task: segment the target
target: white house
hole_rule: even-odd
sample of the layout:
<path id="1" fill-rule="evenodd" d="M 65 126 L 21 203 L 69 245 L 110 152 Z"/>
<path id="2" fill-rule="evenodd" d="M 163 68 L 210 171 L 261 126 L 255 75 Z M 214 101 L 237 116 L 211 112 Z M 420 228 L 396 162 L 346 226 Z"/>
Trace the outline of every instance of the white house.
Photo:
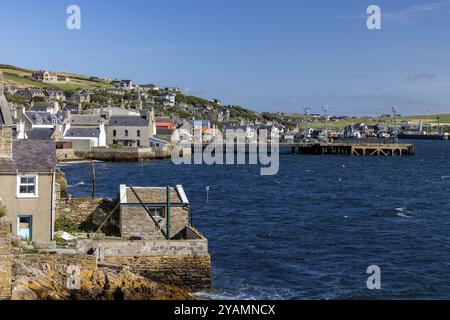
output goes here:
<path id="1" fill-rule="evenodd" d="M 75 150 L 80 149 L 86 150 L 86 143 L 90 149 L 90 147 L 107 147 L 106 138 L 106 134 L 104 120 L 103 118 L 97 115 L 79 115 L 67 114 L 68 118 L 66 119 L 63 134 L 63 140 L 74 141 Z"/>
<path id="2" fill-rule="evenodd" d="M 103 123 L 96 127 L 72 127 L 69 122 L 65 127 L 63 135 L 63 139 L 75 142 L 83 140 L 86 141 L 90 141 L 89 145 L 92 147 L 106 147 L 106 134 L 105 127 Z"/>

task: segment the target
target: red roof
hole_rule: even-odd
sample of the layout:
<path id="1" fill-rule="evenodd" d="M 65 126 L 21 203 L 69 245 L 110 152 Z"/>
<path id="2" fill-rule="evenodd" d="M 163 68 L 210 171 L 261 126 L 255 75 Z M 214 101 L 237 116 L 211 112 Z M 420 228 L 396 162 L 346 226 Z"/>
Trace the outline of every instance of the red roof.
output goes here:
<path id="1" fill-rule="evenodd" d="M 169 122 L 157 122 L 156 125 L 157 128 L 166 128 L 173 129 L 174 127 L 173 123 Z"/>

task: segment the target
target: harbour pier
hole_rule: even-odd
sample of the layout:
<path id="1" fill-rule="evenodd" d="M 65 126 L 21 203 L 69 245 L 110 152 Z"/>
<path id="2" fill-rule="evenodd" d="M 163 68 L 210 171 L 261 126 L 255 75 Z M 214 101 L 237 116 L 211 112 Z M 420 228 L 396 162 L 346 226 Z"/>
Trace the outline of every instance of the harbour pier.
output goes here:
<path id="1" fill-rule="evenodd" d="M 280 144 L 280 148 L 286 147 L 290 147 L 292 153 L 315 155 L 337 155 L 360 156 L 413 156 L 415 153 L 414 144 L 400 144 L 396 143 L 382 144 L 373 144 L 337 143 L 299 143 L 290 145 Z"/>
<path id="2" fill-rule="evenodd" d="M 278 149 L 281 154 L 293 154 L 316 155 L 360 156 L 413 156 L 415 153 L 415 149 L 413 144 L 390 143 L 368 143 L 346 142 L 341 143 L 321 142 L 312 142 L 310 143 L 282 143 L 278 144 Z M 259 146 L 257 143 L 253 144 L 236 143 L 230 145 L 224 144 L 221 146 L 223 151 L 227 153 L 235 153 L 239 152 L 249 154 L 247 153 L 259 152 Z M 192 145 L 192 152 L 196 152 L 196 148 L 201 148 L 202 152 L 210 144 L 205 144 L 201 145 Z M 268 148 L 268 152 L 272 152 L 271 147 L 269 142 Z"/>

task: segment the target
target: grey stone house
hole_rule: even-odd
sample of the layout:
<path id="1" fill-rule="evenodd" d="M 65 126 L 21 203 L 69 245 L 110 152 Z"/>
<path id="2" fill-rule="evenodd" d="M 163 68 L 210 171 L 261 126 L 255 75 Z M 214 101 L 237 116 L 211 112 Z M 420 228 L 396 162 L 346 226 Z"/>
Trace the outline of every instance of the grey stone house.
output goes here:
<path id="1" fill-rule="evenodd" d="M 129 187 L 125 185 L 120 185 L 120 224 L 121 236 L 123 239 L 162 240 L 167 240 L 179 237 L 183 237 L 183 234 L 189 225 L 190 213 L 190 205 L 182 186 L 171 187 L 167 188 L 161 187 Z"/>
<path id="2" fill-rule="evenodd" d="M 107 139 L 106 138 L 107 145 L 119 145 L 131 147 L 149 147 L 150 128 L 148 117 L 130 116 L 112 116 L 107 123 L 106 133 Z"/>

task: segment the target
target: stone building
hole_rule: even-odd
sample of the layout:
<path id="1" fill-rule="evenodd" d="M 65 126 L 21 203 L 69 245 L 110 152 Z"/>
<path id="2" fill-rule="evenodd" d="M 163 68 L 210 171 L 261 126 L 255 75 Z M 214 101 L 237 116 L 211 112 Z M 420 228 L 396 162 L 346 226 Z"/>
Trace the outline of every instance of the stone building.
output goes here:
<path id="1" fill-rule="evenodd" d="M 131 147 L 149 147 L 149 138 L 152 134 L 153 124 L 148 115 L 144 117 L 138 116 L 111 116 L 108 121 L 106 130 L 107 138 L 107 145 L 119 145 Z"/>
<path id="2" fill-rule="evenodd" d="M 40 81 L 47 81 L 49 82 L 54 81 L 58 81 L 58 76 L 48 71 L 38 71 L 32 73 L 32 79 Z"/>
<path id="3" fill-rule="evenodd" d="M 170 239 L 178 236 L 188 227 L 189 223 L 190 210 L 189 203 L 182 186 L 177 186 L 174 188 L 154 187 L 156 188 L 144 187 L 128 187 L 122 184 L 120 187 L 120 222 L 121 238 L 126 239 L 159 240 Z"/>

